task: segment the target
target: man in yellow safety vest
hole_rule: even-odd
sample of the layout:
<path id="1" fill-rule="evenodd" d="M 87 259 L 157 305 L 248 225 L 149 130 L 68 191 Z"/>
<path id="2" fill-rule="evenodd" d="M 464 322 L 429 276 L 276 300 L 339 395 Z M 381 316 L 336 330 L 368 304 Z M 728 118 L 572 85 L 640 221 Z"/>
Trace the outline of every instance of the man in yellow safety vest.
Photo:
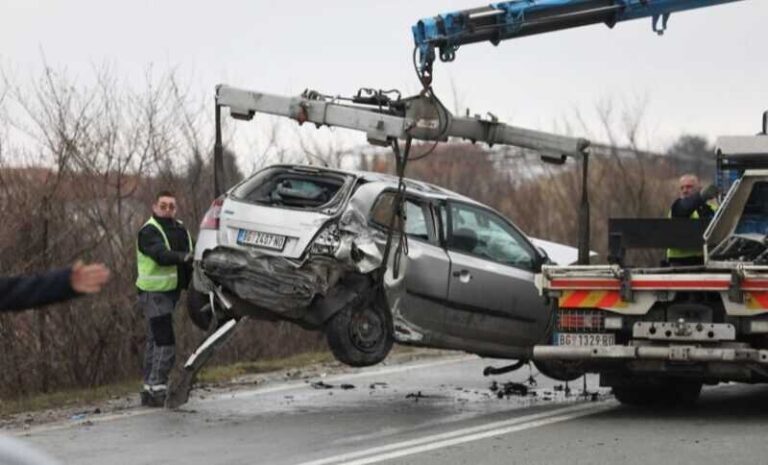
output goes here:
<path id="1" fill-rule="evenodd" d="M 175 360 L 175 341 L 172 318 L 175 307 L 179 299 L 181 291 L 185 289 L 190 281 L 193 246 L 191 236 L 182 223 L 176 219 L 177 205 L 175 195 L 168 191 L 161 191 L 156 197 L 152 207 L 152 215 L 139 231 L 137 245 L 137 255 L 138 277 L 136 283 L 138 290 L 138 304 L 147 319 L 147 338 L 144 362 L 144 384 L 141 394 L 141 403 L 146 406 L 159 407 L 164 405 L 167 389 L 168 377 Z"/>
<path id="2" fill-rule="evenodd" d="M 717 189 L 713 184 L 702 191 L 699 178 L 693 174 L 685 174 L 679 178 L 679 196 L 673 203 L 668 214 L 669 218 L 685 218 L 710 220 L 714 216 L 715 208 L 707 202 L 717 197 Z M 703 249 L 667 249 L 667 260 L 671 266 L 693 266 L 703 264 Z"/>

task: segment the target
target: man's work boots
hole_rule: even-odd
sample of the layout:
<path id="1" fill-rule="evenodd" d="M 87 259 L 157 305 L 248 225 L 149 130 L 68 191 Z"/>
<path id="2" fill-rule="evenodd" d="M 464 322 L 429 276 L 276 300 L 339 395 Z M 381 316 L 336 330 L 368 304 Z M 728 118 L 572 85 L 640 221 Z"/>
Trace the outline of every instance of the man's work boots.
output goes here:
<path id="1" fill-rule="evenodd" d="M 145 384 L 141 392 L 140 391 L 141 406 L 152 407 L 163 407 L 166 399 L 167 389 L 165 385 L 150 386 Z"/>

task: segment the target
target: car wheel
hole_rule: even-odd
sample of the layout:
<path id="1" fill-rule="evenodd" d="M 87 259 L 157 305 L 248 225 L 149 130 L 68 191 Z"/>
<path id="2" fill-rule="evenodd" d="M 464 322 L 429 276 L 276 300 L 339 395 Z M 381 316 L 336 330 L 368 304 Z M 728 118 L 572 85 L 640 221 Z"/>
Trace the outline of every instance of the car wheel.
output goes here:
<path id="1" fill-rule="evenodd" d="M 559 381 L 568 382 L 576 380 L 586 373 L 580 368 L 580 364 L 575 362 L 568 362 L 553 360 L 538 360 L 533 362 L 538 371 L 545 376 Z"/>
<path id="2" fill-rule="evenodd" d="M 326 336 L 328 344 L 335 358 L 342 363 L 355 367 L 361 367 L 374 365 L 385 359 L 392 347 L 394 341 L 393 334 L 393 329 L 390 312 L 377 302 L 362 306 L 356 305 L 348 305 L 333 316 L 326 326 Z"/>
<path id="3" fill-rule="evenodd" d="M 695 404 L 700 395 L 702 387 L 702 383 L 694 381 L 666 381 L 657 385 L 648 385 L 634 386 L 628 385 L 616 386 L 612 388 L 613 393 L 616 399 L 623 404 L 635 406 L 689 407 Z"/>
<path id="4" fill-rule="evenodd" d="M 195 326 L 204 331 L 206 331 L 210 328 L 212 320 L 212 314 L 209 301 L 209 295 L 190 289 L 187 293 L 186 306 L 188 315 Z"/>

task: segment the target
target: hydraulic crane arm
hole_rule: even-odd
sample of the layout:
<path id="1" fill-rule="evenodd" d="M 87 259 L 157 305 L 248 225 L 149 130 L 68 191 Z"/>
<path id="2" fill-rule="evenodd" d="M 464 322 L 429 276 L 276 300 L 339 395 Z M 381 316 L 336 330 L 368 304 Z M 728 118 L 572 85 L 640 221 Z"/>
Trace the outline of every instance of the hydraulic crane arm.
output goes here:
<path id="1" fill-rule="evenodd" d="M 664 32 L 669 16 L 676 12 L 713 6 L 742 0 L 516 0 L 492 3 L 488 6 L 448 13 L 418 21 L 412 28 L 416 48 L 419 52 L 419 72 L 423 81 L 431 78 L 436 48 L 442 61 L 452 61 L 459 46 L 488 40 L 495 45 L 503 40 L 601 23 L 611 27 L 620 22 L 647 17 L 652 18 L 653 30 L 660 34 Z"/>
<path id="2" fill-rule="evenodd" d="M 370 143 L 377 145 L 390 145 L 393 140 L 410 138 L 426 141 L 444 141 L 452 137 L 478 142 L 516 146 L 537 151 L 543 155 L 553 158 L 569 156 L 580 156 L 590 143 L 584 139 L 564 136 L 511 126 L 500 122 L 494 117 L 483 119 L 479 117 L 455 117 L 435 97 L 422 95 L 406 98 L 391 98 L 383 92 L 362 91 L 349 100 L 326 96 L 312 91 L 305 91 L 301 96 L 293 97 L 274 95 L 219 85 L 217 89 L 216 98 L 217 107 L 228 107 L 232 117 L 249 120 L 257 113 L 262 113 L 287 117 L 302 123 L 308 122 L 320 126 L 338 127 L 365 132 Z"/>

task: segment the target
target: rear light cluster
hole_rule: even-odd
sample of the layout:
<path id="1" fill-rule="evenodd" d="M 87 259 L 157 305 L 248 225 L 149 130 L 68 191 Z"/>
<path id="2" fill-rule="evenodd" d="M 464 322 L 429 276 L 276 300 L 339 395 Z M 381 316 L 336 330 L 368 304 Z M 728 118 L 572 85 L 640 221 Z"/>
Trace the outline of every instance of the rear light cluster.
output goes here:
<path id="1" fill-rule="evenodd" d="M 220 216 L 222 207 L 224 200 L 224 196 L 220 196 L 212 202 L 210 207 L 205 214 L 200 224 L 200 229 L 218 230 L 220 223 Z"/>
<path id="2" fill-rule="evenodd" d="M 333 255 L 340 244 L 340 231 L 337 223 L 334 222 L 329 224 L 320 231 L 314 240 L 310 248 L 310 253 L 317 255 Z"/>
<path id="3" fill-rule="evenodd" d="M 587 331 L 592 332 L 599 332 L 605 330 L 605 313 L 602 311 L 588 310 L 562 310 L 558 312 L 557 329 L 561 332 Z"/>

